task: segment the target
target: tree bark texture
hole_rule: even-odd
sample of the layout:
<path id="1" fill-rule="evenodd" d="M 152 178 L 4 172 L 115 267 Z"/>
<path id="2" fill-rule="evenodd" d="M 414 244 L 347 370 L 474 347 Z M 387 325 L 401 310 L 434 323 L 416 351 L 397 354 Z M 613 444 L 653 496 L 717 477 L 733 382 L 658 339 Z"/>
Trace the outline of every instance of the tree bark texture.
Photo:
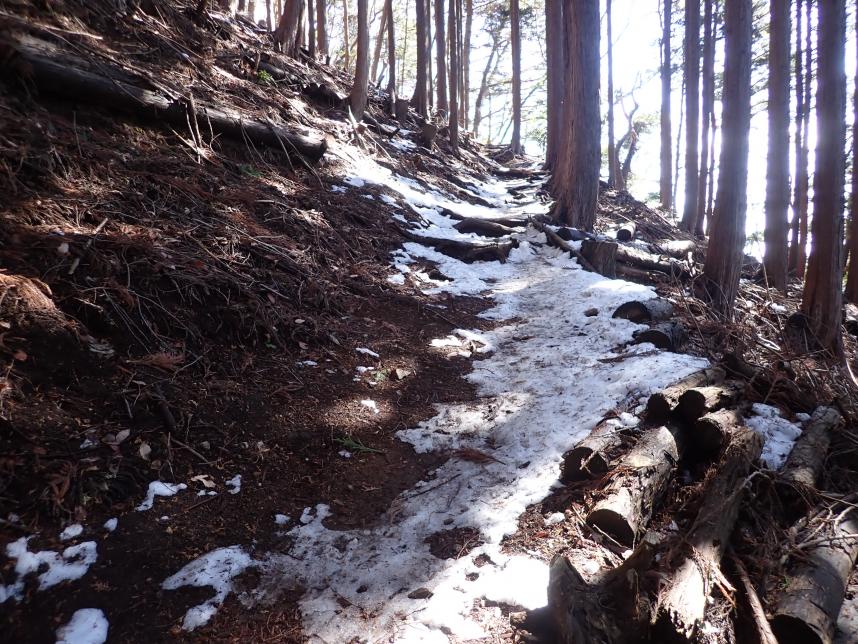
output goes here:
<path id="1" fill-rule="evenodd" d="M 751 62 L 752 0 L 736 0 L 725 5 L 725 64 L 723 98 L 723 133 L 719 166 L 718 194 L 716 200 L 714 218 L 704 269 L 708 294 L 716 310 L 725 317 L 730 318 L 738 286 L 744 252 L 747 199 L 747 182 L 751 97 Z"/>

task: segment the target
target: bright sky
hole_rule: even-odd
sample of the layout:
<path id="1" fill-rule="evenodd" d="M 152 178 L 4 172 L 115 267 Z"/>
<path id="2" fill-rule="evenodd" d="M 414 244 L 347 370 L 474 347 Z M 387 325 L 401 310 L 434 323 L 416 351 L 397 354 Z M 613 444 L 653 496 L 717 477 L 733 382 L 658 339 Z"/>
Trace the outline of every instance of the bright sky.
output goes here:
<path id="1" fill-rule="evenodd" d="M 645 200 L 659 189 L 659 138 L 658 117 L 661 103 L 659 41 L 661 30 L 658 0 L 613 0 L 614 60 L 614 91 L 627 93 L 636 86 L 635 97 L 640 106 L 637 116 L 651 115 L 656 123 L 649 133 L 642 136 L 632 167 L 633 176 L 629 189 L 636 197 Z M 543 17 L 539 14 L 535 34 L 524 33 L 522 64 L 524 115 L 523 133 L 526 150 L 534 156 L 542 153 L 540 143 L 532 137 L 544 128 L 544 101 L 545 50 Z M 748 187 L 748 234 L 763 231 L 767 141 L 767 121 L 765 113 L 765 91 L 755 97 L 751 132 Z M 484 140 L 490 133 L 492 142 L 509 139 L 510 96 L 495 96 L 484 105 L 483 113 L 488 114 L 480 133 Z M 475 14 L 471 47 L 471 109 L 489 51 L 489 38 L 482 30 L 482 20 Z M 341 2 L 329 2 L 329 34 L 332 50 L 341 45 L 342 36 Z M 673 81 L 672 103 L 674 154 L 681 106 L 681 73 L 675 73 Z M 850 84 L 849 97 L 855 68 L 855 28 L 850 18 L 848 33 L 846 73 Z M 602 110 L 606 113 L 607 91 L 606 23 L 602 20 Z M 676 191 L 676 210 L 681 213 L 683 204 L 683 169 L 680 165 L 679 182 Z M 626 119 L 619 105 L 616 111 L 616 137 L 620 137 L 626 129 Z M 409 1 L 408 8 L 409 37 L 413 40 L 414 3 Z M 674 51 L 678 50 L 682 36 L 682 28 L 674 28 Z M 811 165 L 815 141 L 815 124 L 812 118 L 810 127 Z M 369 14 L 380 16 L 381 0 L 373 0 Z M 510 53 L 508 49 L 500 71 L 511 72 Z M 264 2 L 257 4 L 257 19 L 264 20 Z M 717 54 L 716 69 L 723 65 L 722 43 Z M 373 45 L 380 20 L 370 26 Z M 604 147 L 607 147 L 607 128 L 603 127 Z M 413 42 L 409 42 L 409 57 L 413 57 Z M 716 118 L 720 121 L 720 105 L 716 104 Z M 406 93 L 413 91 L 413 84 L 404 88 Z M 720 144 L 716 139 L 716 164 Z M 523 9 L 531 3 L 522 0 Z M 626 103 L 630 109 L 633 103 L 627 98 Z M 679 150 L 684 151 L 684 136 Z M 537 12 L 544 10 L 540 1 Z M 675 7 L 674 12 L 682 12 L 681 7 Z M 401 10 L 402 3 L 395 3 Z"/>

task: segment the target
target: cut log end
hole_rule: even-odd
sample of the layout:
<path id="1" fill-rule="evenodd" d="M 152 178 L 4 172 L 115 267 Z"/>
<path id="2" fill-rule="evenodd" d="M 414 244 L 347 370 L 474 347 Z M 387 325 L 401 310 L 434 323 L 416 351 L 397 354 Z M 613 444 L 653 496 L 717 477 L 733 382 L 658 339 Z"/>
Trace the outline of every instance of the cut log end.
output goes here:
<path id="1" fill-rule="evenodd" d="M 643 323 L 658 322 L 670 318 L 673 313 L 673 305 L 667 300 L 660 298 L 655 298 L 647 301 L 629 301 L 619 306 L 614 312 L 612 317 L 618 319 L 626 319 L 635 323 Z"/>
<path id="2" fill-rule="evenodd" d="M 681 324 L 676 321 L 659 324 L 654 326 L 649 329 L 637 333 L 633 336 L 636 344 L 647 343 L 651 343 L 657 348 L 674 352 L 680 350 L 687 341 L 688 337 L 686 332 Z"/>
<path id="3" fill-rule="evenodd" d="M 580 481 L 596 478 L 608 472 L 608 464 L 603 455 L 588 446 L 579 446 L 567 453 L 561 465 L 561 475 L 560 480 L 565 483 Z"/>
<path id="4" fill-rule="evenodd" d="M 596 508 L 587 516 L 587 523 L 610 536 L 623 545 L 630 545 L 634 543 L 636 532 L 626 517 L 614 510 L 607 508 Z"/>
<path id="5" fill-rule="evenodd" d="M 789 615 L 776 615 L 771 622 L 771 626 L 779 644 L 826 644 L 831 641 L 830 636 L 825 639 L 814 629 L 811 626 L 800 619 Z"/>

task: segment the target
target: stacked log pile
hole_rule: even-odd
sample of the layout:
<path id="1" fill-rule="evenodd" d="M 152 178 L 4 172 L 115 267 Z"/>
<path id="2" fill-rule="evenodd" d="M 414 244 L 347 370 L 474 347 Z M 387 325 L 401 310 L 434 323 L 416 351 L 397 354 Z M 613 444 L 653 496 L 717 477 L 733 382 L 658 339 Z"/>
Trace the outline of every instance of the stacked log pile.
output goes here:
<path id="1" fill-rule="evenodd" d="M 615 554 L 625 550 L 623 563 L 592 573 L 571 548 L 553 559 L 550 571 L 548 616 L 557 642 L 694 642 L 745 641 L 772 644 L 792 642 L 831 643 L 848 580 L 858 557 L 858 497 L 816 491 L 833 434 L 844 420 L 834 407 L 817 406 L 781 472 L 766 471 L 759 462 L 764 437 L 744 425 L 750 402 L 763 399 L 758 388 L 768 383 L 768 392 L 790 392 L 795 382 L 777 380 L 765 370 L 748 364 L 733 353 L 723 363 L 695 373 L 652 395 L 639 408 L 641 424 L 631 427 L 614 418 L 601 420 L 585 439 L 565 454 L 561 466 L 561 481 L 568 486 L 585 486 L 584 530 Z M 791 530 L 785 523 L 782 530 L 796 541 L 782 545 L 784 583 L 753 583 L 737 550 L 743 538 L 740 528 L 747 507 L 760 505 L 753 487 L 757 478 L 777 481 L 784 503 L 799 507 L 800 516 Z M 668 302 L 658 299 L 647 302 L 630 302 L 618 308 L 615 317 L 657 325 L 668 322 L 673 311 Z M 792 411 L 805 411 L 813 402 L 794 391 Z M 731 630 L 738 613 L 742 632 L 711 634 L 715 623 Z M 677 513 L 676 498 L 685 498 Z M 687 481 L 697 471 L 695 483 Z"/>

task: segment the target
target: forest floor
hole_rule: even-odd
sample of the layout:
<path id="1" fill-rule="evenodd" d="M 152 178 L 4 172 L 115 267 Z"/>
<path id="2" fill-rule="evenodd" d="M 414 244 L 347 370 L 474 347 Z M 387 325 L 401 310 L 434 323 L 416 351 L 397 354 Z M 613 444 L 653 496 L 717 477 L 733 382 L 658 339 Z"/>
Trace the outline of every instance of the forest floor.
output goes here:
<path id="1" fill-rule="evenodd" d="M 616 564 L 622 552 L 579 520 L 585 499 L 597 494 L 600 482 L 568 487 L 557 482 L 561 455 L 607 417 L 634 434 L 649 394 L 710 363 L 726 342 L 780 355 L 766 338 L 795 303 L 746 282 L 738 306 L 750 327 L 724 326 L 673 280 L 644 285 L 592 274 L 530 224 L 550 209 L 543 176 L 525 159 L 511 172 L 467 139 L 459 157 L 451 155 L 440 135 L 433 151 L 420 147 L 418 129 L 398 129 L 384 115 L 382 94 L 372 96 L 373 127 L 356 131 L 324 87 L 346 92 L 349 81 L 329 66 L 272 55 L 262 34 L 249 24 L 219 16 L 194 20 L 188 3 L 146 3 L 129 18 L 112 3 L 68 1 L 45 11 L 28 2 L 0 2 L 0 46 L 9 51 L 25 36 L 46 42 L 97 71 L 114 64 L 148 87 L 187 88 L 196 99 L 289 125 L 328 142 L 322 162 L 310 167 L 278 150 L 168 126 L 36 87 L 5 57 L 0 96 L 0 454 L 0 626 L 7 641 L 49 642 L 70 625 L 118 641 L 511 641 L 529 636 L 518 628 L 517 614 L 546 605 L 549 561 L 572 543 L 593 553 L 593 567 Z M 695 331 L 685 354 L 632 342 L 643 326 L 611 316 L 619 304 L 657 296 L 673 297 Z M 462 218 L 521 220 L 497 245 L 510 244 L 505 261 L 464 262 L 437 251 L 437 240 L 495 245 L 454 227 Z M 638 219 L 643 237 L 674 236 L 669 223 L 626 194 L 602 193 L 598 229 L 611 235 L 626 219 Z M 652 522 L 670 534 L 706 474 L 688 470 Z M 828 475 L 850 481 L 855 449 L 848 444 Z M 857 592 L 844 607 L 842 642 L 854 641 Z M 784 422 L 796 428 L 802 423 L 788 401 L 766 396 Z M 816 366 L 814 389 L 837 399 L 839 391 Z M 260 58 L 285 71 L 284 81 L 259 73 Z"/>

